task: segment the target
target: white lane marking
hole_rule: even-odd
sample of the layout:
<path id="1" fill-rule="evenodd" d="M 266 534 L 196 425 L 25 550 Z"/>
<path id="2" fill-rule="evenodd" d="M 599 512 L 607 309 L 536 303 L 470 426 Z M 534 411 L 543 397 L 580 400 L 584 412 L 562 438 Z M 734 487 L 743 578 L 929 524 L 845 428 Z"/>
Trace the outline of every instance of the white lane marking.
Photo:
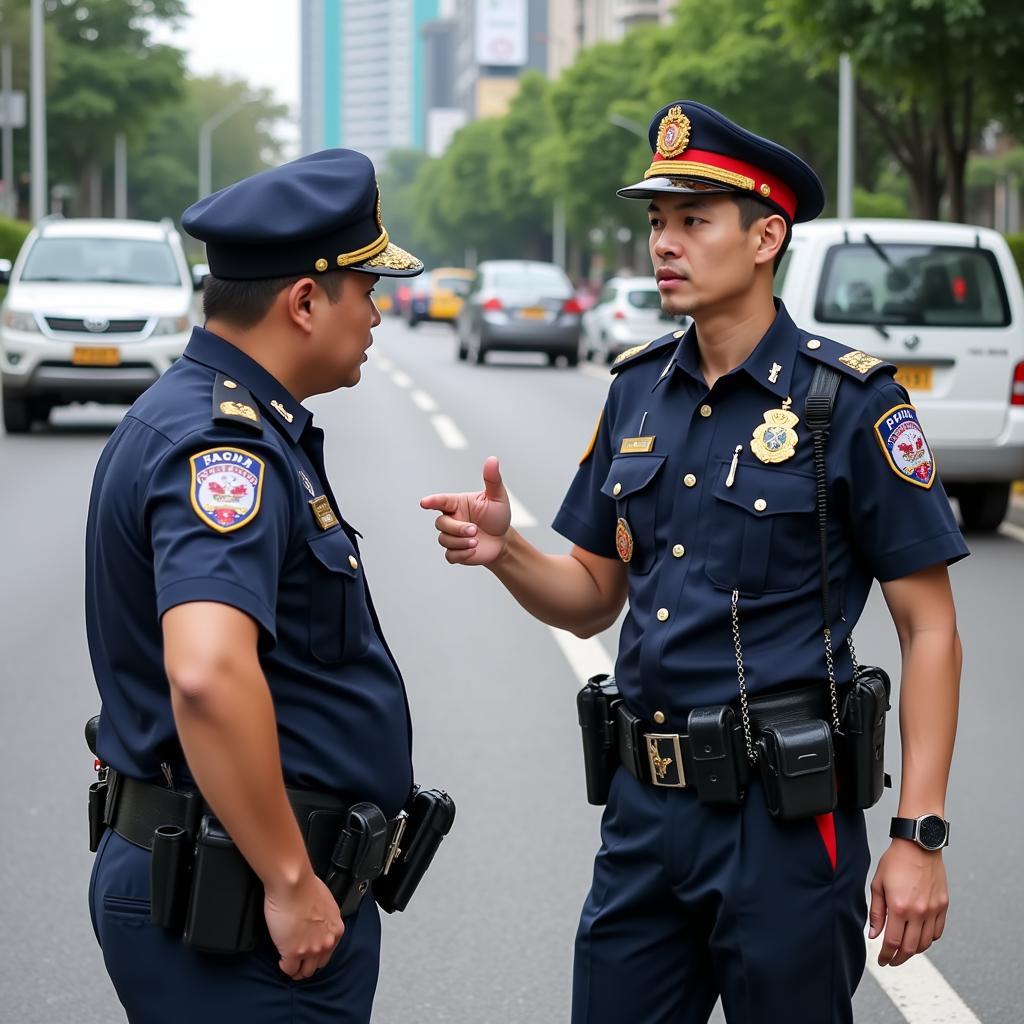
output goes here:
<path id="1" fill-rule="evenodd" d="M 610 675 L 614 670 L 614 661 L 602 643 L 595 636 L 584 640 L 565 630 L 550 626 L 550 631 L 581 685 L 594 675 L 605 673 Z"/>
<path id="2" fill-rule="evenodd" d="M 386 357 L 382 356 L 377 356 L 372 361 L 382 372 L 389 373 L 392 371 L 393 367 L 392 361 Z"/>
<path id="3" fill-rule="evenodd" d="M 436 401 L 428 394 L 421 390 L 414 390 L 410 393 L 410 397 L 413 402 L 420 410 L 428 413 L 435 412 L 438 408 Z"/>
<path id="4" fill-rule="evenodd" d="M 430 415 L 431 423 L 445 445 L 451 449 L 464 449 L 469 446 L 467 440 L 451 418 L 442 414 Z"/>
<path id="5" fill-rule="evenodd" d="M 867 967 L 871 975 L 909 1024 L 933 1024 L 940 1021 L 944 1024 L 980 1024 L 980 1020 L 966 1005 L 925 955 L 919 953 L 897 968 L 878 966 L 877 959 L 883 936 L 867 941 Z"/>
<path id="6" fill-rule="evenodd" d="M 1001 534 L 1024 544 L 1024 527 L 1008 522 L 1004 522 L 999 526 L 998 531 Z"/>
<path id="7" fill-rule="evenodd" d="M 411 378 L 405 373 L 399 370 L 395 370 L 391 375 L 391 379 L 396 386 L 400 388 L 410 388 L 413 382 Z"/>
<path id="8" fill-rule="evenodd" d="M 524 528 L 535 527 L 538 523 L 536 519 L 506 487 L 506 492 L 509 502 L 511 513 L 511 526 L 518 528 Z"/>
<path id="9" fill-rule="evenodd" d="M 589 362 L 580 363 L 578 367 L 580 372 L 601 381 L 607 385 L 611 379 L 611 375 L 608 369 L 602 369 L 595 365 Z"/>

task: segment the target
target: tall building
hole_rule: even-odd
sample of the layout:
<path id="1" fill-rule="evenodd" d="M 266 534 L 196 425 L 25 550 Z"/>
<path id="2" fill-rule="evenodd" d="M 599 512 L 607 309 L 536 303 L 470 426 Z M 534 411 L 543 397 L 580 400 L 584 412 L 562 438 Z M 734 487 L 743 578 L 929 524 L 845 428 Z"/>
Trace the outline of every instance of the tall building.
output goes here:
<path id="1" fill-rule="evenodd" d="M 426 140 L 426 116 L 423 96 L 424 26 L 438 17 L 440 0 L 301 0 L 301 28 L 302 83 L 301 146 L 303 153 L 339 145 L 359 150 L 380 165 L 391 148 L 424 148 Z"/>

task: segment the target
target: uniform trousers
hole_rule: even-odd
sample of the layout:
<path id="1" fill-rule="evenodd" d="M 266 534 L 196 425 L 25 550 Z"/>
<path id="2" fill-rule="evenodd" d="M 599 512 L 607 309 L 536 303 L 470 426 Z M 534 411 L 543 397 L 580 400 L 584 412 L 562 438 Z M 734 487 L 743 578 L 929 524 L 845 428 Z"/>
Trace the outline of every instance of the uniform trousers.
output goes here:
<path id="1" fill-rule="evenodd" d="M 870 861 L 863 812 L 838 807 L 832 816 L 782 823 L 770 817 L 759 781 L 752 784 L 739 808 L 701 805 L 692 790 L 661 789 L 635 779 L 621 767 L 615 774 L 602 823 L 602 842 L 576 938 L 572 1024 L 706 1024 L 719 995 L 729 1024 L 852 1024 L 851 998 L 865 967 L 866 877 Z"/>
<path id="2" fill-rule="evenodd" d="M 92 921 L 108 972 L 131 1024 L 223 1024 L 234 1021 L 250 1024 L 369 1024 L 379 965 L 380 925 L 378 909 L 372 898 L 364 898 L 357 913 L 346 920 L 345 932 L 329 963 L 309 979 L 294 982 L 280 970 L 278 953 L 266 935 L 252 953 L 223 956 L 198 952 L 184 945 L 179 937 L 149 921 L 149 854 L 108 829 L 97 853 L 90 885 Z"/>

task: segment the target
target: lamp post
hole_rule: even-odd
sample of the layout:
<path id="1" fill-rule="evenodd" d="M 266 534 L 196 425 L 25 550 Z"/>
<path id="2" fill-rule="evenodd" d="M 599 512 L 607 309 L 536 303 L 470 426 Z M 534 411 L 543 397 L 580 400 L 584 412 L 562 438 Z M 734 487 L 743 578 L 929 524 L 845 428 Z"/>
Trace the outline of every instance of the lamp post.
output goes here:
<path id="1" fill-rule="evenodd" d="M 609 123 L 629 131 L 647 141 L 647 131 L 640 123 L 630 118 L 611 112 L 608 116 Z"/>
<path id="2" fill-rule="evenodd" d="M 838 150 L 837 213 L 838 219 L 847 220 L 853 216 L 854 165 L 855 139 L 854 80 L 851 58 L 847 53 L 840 56 L 839 71 L 839 127 Z"/>
<path id="3" fill-rule="evenodd" d="M 212 135 L 216 128 L 247 106 L 257 101 L 255 97 L 243 97 L 213 115 L 200 125 L 198 137 L 198 195 L 200 199 L 210 194 L 212 190 Z"/>
<path id="4" fill-rule="evenodd" d="M 30 164 L 31 183 L 30 191 L 31 222 L 36 223 L 47 214 L 48 198 L 47 143 L 45 89 L 44 19 L 43 0 L 32 0 L 31 13 L 31 71 L 31 119 Z"/>

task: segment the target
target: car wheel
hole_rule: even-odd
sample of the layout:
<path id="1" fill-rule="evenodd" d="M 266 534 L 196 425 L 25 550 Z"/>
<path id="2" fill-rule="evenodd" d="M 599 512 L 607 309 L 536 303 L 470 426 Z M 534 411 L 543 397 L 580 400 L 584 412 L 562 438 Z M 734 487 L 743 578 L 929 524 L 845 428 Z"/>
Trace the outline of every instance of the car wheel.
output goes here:
<path id="1" fill-rule="evenodd" d="M 18 434 L 30 432 L 32 423 L 32 412 L 29 399 L 21 397 L 13 397 L 9 391 L 4 390 L 2 395 L 4 428 L 7 434 Z"/>
<path id="2" fill-rule="evenodd" d="M 411 314 L 408 318 L 407 323 L 410 328 L 415 328 L 419 322 L 419 318 Z"/>
<path id="3" fill-rule="evenodd" d="M 472 344 L 469 353 L 469 357 L 472 363 L 476 365 L 483 365 L 485 361 L 486 350 L 482 344 L 481 339 L 477 335 Z"/>
<path id="4" fill-rule="evenodd" d="M 468 350 L 462 341 L 461 336 L 457 336 L 456 349 L 456 357 L 458 361 L 466 361 L 468 354 Z"/>
<path id="5" fill-rule="evenodd" d="M 565 355 L 567 366 L 571 368 L 579 365 L 579 352 L 574 350 L 566 353 Z"/>
<path id="6" fill-rule="evenodd" d="M 996 530 L 1005 517 L 1010 495 L 1010 484 L 1006 483 L 959 485 L 954 489 L 959 502 L 964 529 L 970 532 L 992 532 Z"/>

